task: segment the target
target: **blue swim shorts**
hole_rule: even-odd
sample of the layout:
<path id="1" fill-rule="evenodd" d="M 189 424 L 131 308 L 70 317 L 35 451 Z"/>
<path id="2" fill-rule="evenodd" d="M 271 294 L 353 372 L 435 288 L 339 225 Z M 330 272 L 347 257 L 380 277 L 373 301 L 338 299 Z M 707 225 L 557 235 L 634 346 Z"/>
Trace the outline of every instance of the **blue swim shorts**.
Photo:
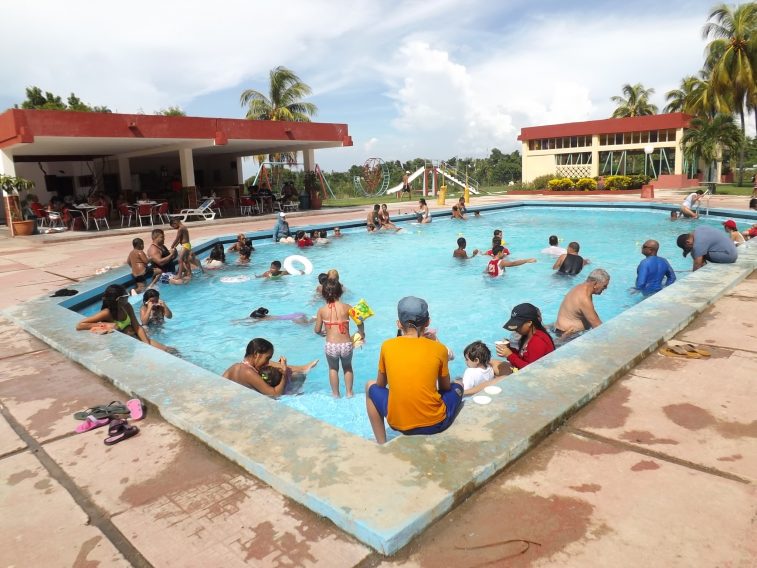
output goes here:
<path id="1" fill-rule="evenodd" d="M 463 386 L 457 382 L 452 382 L 450 390 L 446 391 L 438 391 L 446 408 L 445 417 L 442 421 L 434 425 L 421 427 L 405 431 L 399 430 L 402 434 L 409 435 L 429 435 L 441 432 L 447 429 L 454 421 L 462 405 L 463 390 Z M 388 408 L 389 389 L 375 384 L 369 388 L 368 395 L 382 417 L 386 419 Z"/>

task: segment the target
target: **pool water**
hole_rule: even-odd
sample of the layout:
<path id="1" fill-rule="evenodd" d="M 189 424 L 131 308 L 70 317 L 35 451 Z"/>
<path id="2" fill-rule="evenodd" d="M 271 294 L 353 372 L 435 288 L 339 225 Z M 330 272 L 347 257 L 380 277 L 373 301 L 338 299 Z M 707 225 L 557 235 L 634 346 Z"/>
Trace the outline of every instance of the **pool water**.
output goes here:
<path id="1" fill-rule="evenodd" d="M 375 378 L 381 342 L 396 335 L 396 304 L 403 296 L 416 295 L 428 301 L 432 328 L 437 328 L 439 339 L 454 351 L 456 358 L 449 363 L 452 378 L 461 376 L 465 367 L 462 349 L 473 340 L 484 340 L 494 353 L 493 342 L 510 334 L 502 328 L 513 306 L 527 301 L 541 308 L 545 322 L 553 322 L 565 293 L 595 268 L 604 268 L 612 275 L 608 289 L 594 301 L 601 320 L 606 321 L 642 300 L 640 294 L 632 294 L 642 241 L 652 238 L 662 243 L 659 255 L 668 259 L 681 278 L 691 270 L 691 258 L 684 259 L 675 244 L 677 235 L 704 223 L 721 228 L 722 219 L 711 217 L 698 221 L 670 221 L 666 211 L 557 207 L 526 207 L 485 212 L 464 222 L 441 217 L 426 225 L 406 224 L 404 231 L 368 234 L 362 228 L 344 232 L 343 238 L 306 249 L 269 242 L 256 242 L 250 266 L 237 265 L 237 254 L 227 254 L 227 266 L 194 279 L 189 286 L 160 285 L 161 296 L 175 315 L 160 328 L 147 328 L 157 340 L 178 348 L 183 358 L 220 375 L 226 368 L 242 359 L 249 339 L 263 336 L 275 345 L 274 361 L 284 355 L 290 364 L 303 364 L 317 358 L 321 362 L 310 372 L 300 395 L 281 397 L 281 403 L 362 437 L 373 439 L 365 412 L 364 383 Z M 336 268 L 347 291 L 342 300 L 353 305 L 363 297 L 376 314 L 366 321 L 366 345 L 354 353 L 355 398 L 332 399 L 322 337 L 313 333 L 313 324 L 303 325 L 289 321 L 253 321 L 247 316 L 261 305 L 273 315 L 303 312 L 312 316 L 324 302 L 314 294 L 318 273 Z M 495 279 L 483 274 L 489 257 L 481 256 L 466 261 L 451 257 L 459 235 L 467 239 L 469 251 L 490 249 L 493 230 L 502 228 L 511 259 L 535 257 L 539 262 L 506 269 L 506 275 Z M 559 236 L 562 248 L 575 239 L 581 245 L 580 254 L 592 262 L 575 278 L 553 275 L 554 258 L 540 253 L 552 233 Z M 293 254 L 305 255 L 315 266 L 313 274 L 270 280 L 253 278 L 267 270 L 271 262 Z M 251 276 L 246 282 L 224 283 L 222 277 Z"/>

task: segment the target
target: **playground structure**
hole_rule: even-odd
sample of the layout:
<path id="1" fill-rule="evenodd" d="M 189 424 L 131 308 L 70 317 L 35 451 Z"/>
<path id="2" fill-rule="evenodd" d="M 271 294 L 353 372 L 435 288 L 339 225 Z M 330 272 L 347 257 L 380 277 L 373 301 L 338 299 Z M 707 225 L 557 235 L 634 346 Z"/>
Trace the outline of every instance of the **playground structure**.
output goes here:
<path id="1" fill-rule="evenodd" d="M 264 161 L 260 165 L 259 169 L 252 183 L 260 188 L 265 188 L 275 193 L 279 192 L 274 188 L 280 188 L 285 180 L 291 178 L 292 171 L 291 168 L 294 167 L 304 166 L 300 163 Z M 317 163 L 314 168 L 314 172 L 320 184 L 322 200 L 328 198 L 327 192 L 333 198 L 335 197 L 330 185 L 324 175 Z"/>
<path id="2" fill-rule="evenodd" d="M 477 181 L 468 175 L 466 171 L 461 171 L 446 162 L 428 160 L 419 168 L 408 175 L 408 183 L 412 184 L 416 179 L 422 176 L 422 196 L 427 197 L 437 195 L 444 181 L 448 181 L 464 190 L 467 188 L 473 194 L 479 194 L 479 185 Z M 386 164 L 381 158 L 370 158 L 363 166 L 363 176 L 355 176 L 352 181 L 356 191 L 367 196 L 379 196 L 384 194 L 391 195 L 402 191 L 403 186 L 402 182 L 393 187 L 389 188 L 389 180 L 390 174 Z"/>

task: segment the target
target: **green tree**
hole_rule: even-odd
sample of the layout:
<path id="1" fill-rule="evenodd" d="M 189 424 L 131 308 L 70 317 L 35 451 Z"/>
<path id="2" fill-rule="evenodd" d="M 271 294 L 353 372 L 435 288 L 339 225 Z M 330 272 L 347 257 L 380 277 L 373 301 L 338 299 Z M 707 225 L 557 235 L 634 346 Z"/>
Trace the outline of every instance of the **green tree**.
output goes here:
<path id="1" fill-rule="evenodd" d="M 312 116 L 317 115 L 317 105 L 301 100 L 312 93 L 311 88 L 301 80 L 294 72 L 283 66 L 278 66 L 269 72 L 269 87 L 267 96 L 259 91 L 250 88 L 242 92 L 240 99 L 241 106 L 248 108 L 245 118 L 253 120 L 262 120 L 310 122 Z"/>
<path id="2" fill-rule="evenodd" d="M 722 96 L 714 90 L 708 78 L 707 70 L 701 70 L 698 77 L 694 76 L 687 76 L 682 79 L 680 88 L 672 90 L 666 93 L 667 104 L 664 109 L 665 112 L 682 112 L 694 116 L 711 117 L 720 112 L 730 112 L 730 102 L 727 97 Z"/>
<path id="3" fill-rule="evenodd" d="M 91 106 L 85 103 L 73 93 L 70 94 L 65 104 L 60 97 L 50 92 L 43 93 L 39 87 L 33 86 L 26 88 L 26 100 L 21 103 L 21 108 L 26 109 L 59 110 L 66 110 L 84 112 L 101 112 L 110 113 L 111 111 L 107 106 Z"/>
<path id="4" fill-rule="evenodd" d="M 690 160 L 701 159 L 707 164 L 707 180 L 711 182 L 715 171 L 715 162 L 721 159 L 723 151 L 737 152 L 744 148 L 744 137 L 731 114 L 718 113 L 712 119 L 697 117 L 693 118 L 681 141 L 684 152 Z"/>
<path id="5" fill-rule="evenodd" d="M 729 97 L 740 118 L 742 135 L 745 136 L 746 129 L 745 120 L 746 109 L 757 101 L 757 3 L 749 2 L 736 7 L 720 4 L 713 8 L 702 31 L 703 39 L 712 39 L 707 47 L 706 67 L 711 70 L 710 81 L 718 93 Z M 742 144 L 739 155 L 739 171 L 738 184 L 743 186 L 744 146 Z"/>
<path id="6" fill-rule="evenodd" d="M 649 102 L 649 98 L 654 92 L 653 88 L 646 89 L 640 82 L 634 85 L 626 84 L 622 87 L 622 92 L 624 96 L 612 96 L 610 100 L 618 105 L 611 117 L 617 118 L 630 117 L 656 114 L 658 109 L 655 105 Z"/>
<path id="7" fill-rule="evenodd" d="M 186 112 L 178 106 L 170 106 L 166 108 L 159 110 L 155 112 L 156 115 L 171 116 L 186 116 Z"/>

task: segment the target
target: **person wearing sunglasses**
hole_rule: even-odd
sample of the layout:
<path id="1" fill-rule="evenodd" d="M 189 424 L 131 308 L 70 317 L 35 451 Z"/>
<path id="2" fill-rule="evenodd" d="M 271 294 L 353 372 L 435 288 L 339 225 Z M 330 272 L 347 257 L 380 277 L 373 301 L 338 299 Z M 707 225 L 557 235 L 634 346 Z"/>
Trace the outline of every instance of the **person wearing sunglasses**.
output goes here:
<path id="1" fill-rule="evenodd" d="M 152 346 L 171 353 L 177 353 L 176 349 L 167 346 L 149 337 L 139 322 L 131 305 L 128 301 L 129 297 L 124 287 L 116 283 L 107 287 L 102 298 L 102 306 L 99 312 L 80 321 L 75 328 L 79 331 L 86 330 L 102 334 L 117 331 L 124 333 Z"/>

